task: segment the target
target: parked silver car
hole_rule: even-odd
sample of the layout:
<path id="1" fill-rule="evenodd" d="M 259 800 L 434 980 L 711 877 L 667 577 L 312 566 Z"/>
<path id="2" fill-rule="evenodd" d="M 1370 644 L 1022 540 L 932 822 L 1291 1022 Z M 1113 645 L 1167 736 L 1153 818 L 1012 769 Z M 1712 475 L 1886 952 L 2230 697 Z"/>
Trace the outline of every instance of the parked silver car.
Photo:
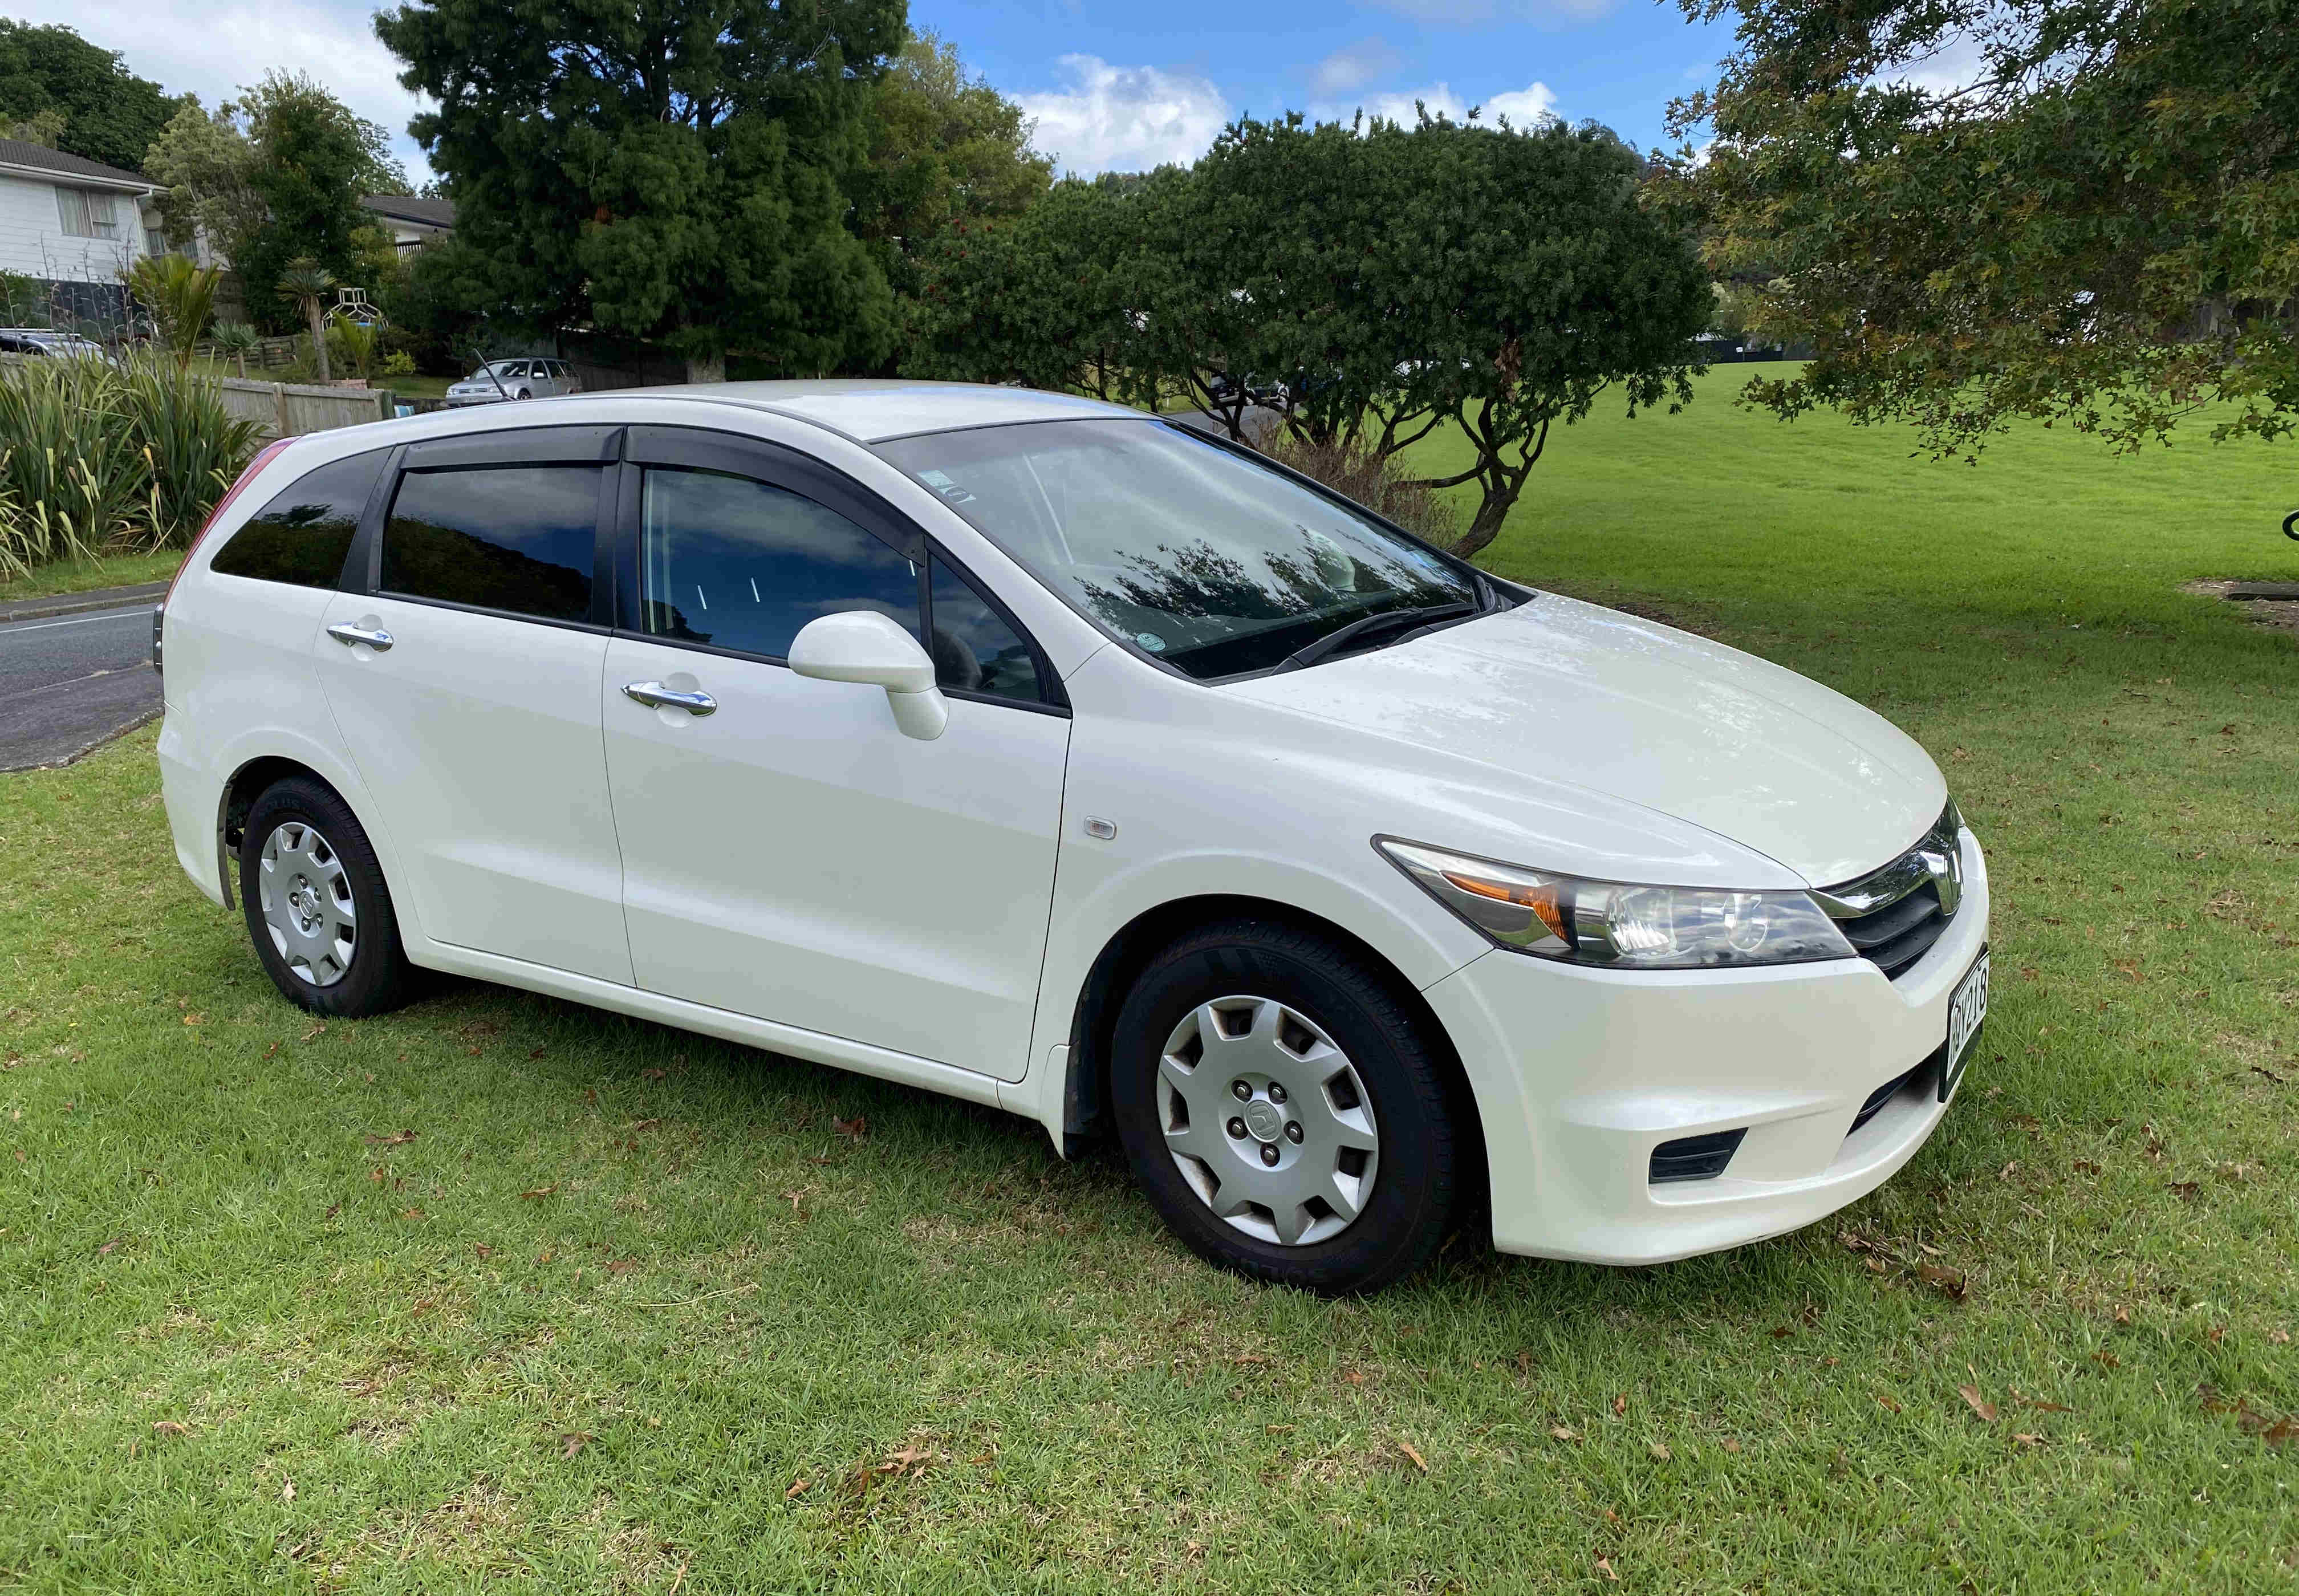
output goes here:
<path id="1" fill-rule="evenodd" d="M 451 408 L 505 401 L 558 396 L 581 392 L 581 384 L 565 361 L 544 358 L 516 358 L 494 361 L 446 389 L 445 403 Z"/>

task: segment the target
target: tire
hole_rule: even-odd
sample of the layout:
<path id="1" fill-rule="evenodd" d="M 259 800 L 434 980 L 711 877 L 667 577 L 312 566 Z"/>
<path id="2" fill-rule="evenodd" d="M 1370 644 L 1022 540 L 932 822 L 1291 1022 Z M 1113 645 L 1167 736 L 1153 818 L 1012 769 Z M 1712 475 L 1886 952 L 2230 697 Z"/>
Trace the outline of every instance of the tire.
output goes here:
<path id="1" fill-rule="evenodd" d="M 1329 1295 L 1372 1292 L 1415 1273 L 1442 1244 L 1454 1218 L 1464 1161 L 1448 1071 L 1422 1022 L 1399 1001 L 1393 975 L 1328 939 L 1278 922 L 1247 919 L 1217 923 L 1177 941 L 1146 965 L 1120 1010 L 1111 1050 L 1110 1102 L 1133 1177 L 1169 1226 L 1199 1257 L 1256 1279 Z"/>
<path id="2" fill-rule="evenodd" d="M 514 399 L 522 401 L 530 399 L 532 395 L 530 391 L 527 389 L 521 389 L 513 395 Z"/>
<path id="3" fill-rule="evenodd" d="M 414 972 L 404 953 L 388 888 L 368 837 L 349 808 L 333 790 L 312 777 L 289 777 L 264 790 L 248 811 L 239 848 L 242 907 L 258 957 L 284 996 L 311 1013 L 359 1018 L 402 1006 L 413 995 Z M 278 847 L 268 868 L 266 856 L 277 838 Z"/>

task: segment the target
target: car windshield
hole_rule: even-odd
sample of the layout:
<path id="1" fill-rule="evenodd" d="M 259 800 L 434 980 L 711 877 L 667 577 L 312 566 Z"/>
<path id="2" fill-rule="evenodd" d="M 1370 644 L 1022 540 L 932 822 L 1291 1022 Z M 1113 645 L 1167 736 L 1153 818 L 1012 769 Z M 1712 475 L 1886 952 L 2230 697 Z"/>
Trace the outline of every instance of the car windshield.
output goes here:
<path id="1" fill-rule="evenodd" d="M 1357 511 L 1247 456 L 1177 427 L 1144 418 L 1032 423 L 917 436 L 876 445 L 878 453 L 931 489 L 1056 593 L 1119 639 L 1202 680 L 1283 666 L 1328 636 L 1355 626 L 1368 645 L 1403 636 L 1417 616 L 1375 623 L 1389 611 L 1429 611 L 1432 621 L 1474 612 L 1490 602 L 1473 575 Z"/>

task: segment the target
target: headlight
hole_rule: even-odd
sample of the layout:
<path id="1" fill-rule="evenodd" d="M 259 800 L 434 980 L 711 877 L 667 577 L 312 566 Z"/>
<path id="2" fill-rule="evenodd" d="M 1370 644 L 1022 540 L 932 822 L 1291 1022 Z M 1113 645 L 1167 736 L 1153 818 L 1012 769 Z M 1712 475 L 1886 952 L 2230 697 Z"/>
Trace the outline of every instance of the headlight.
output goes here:
<path id="1" fill-rule="evenodd" d="M 1759 892 L 1612 883 L 1508 866 L 1384 837 L 1375 839 L 1376 847 L 1433 897 L 1499 945 L 1533 955 L 1595 967 L 1627 969 L 1670 969 L 1782 964 L 1857 957 L 1833 921 L 1803 891 Z"/>

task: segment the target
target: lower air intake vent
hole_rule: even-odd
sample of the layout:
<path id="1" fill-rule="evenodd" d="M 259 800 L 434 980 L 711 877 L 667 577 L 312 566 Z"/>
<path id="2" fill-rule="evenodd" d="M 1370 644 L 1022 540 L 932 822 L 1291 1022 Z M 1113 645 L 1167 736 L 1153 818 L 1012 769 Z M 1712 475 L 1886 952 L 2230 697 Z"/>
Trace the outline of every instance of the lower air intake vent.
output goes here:
<path id="1" fill-rule="evenodd" d="M 1747 1134 L 1746 1127 L 1668 1141 L 1655 1148 L 1650 1157 L 1649 1183 L 1658 1184 L 1713 1178 L 1722 1173 Z"/>

